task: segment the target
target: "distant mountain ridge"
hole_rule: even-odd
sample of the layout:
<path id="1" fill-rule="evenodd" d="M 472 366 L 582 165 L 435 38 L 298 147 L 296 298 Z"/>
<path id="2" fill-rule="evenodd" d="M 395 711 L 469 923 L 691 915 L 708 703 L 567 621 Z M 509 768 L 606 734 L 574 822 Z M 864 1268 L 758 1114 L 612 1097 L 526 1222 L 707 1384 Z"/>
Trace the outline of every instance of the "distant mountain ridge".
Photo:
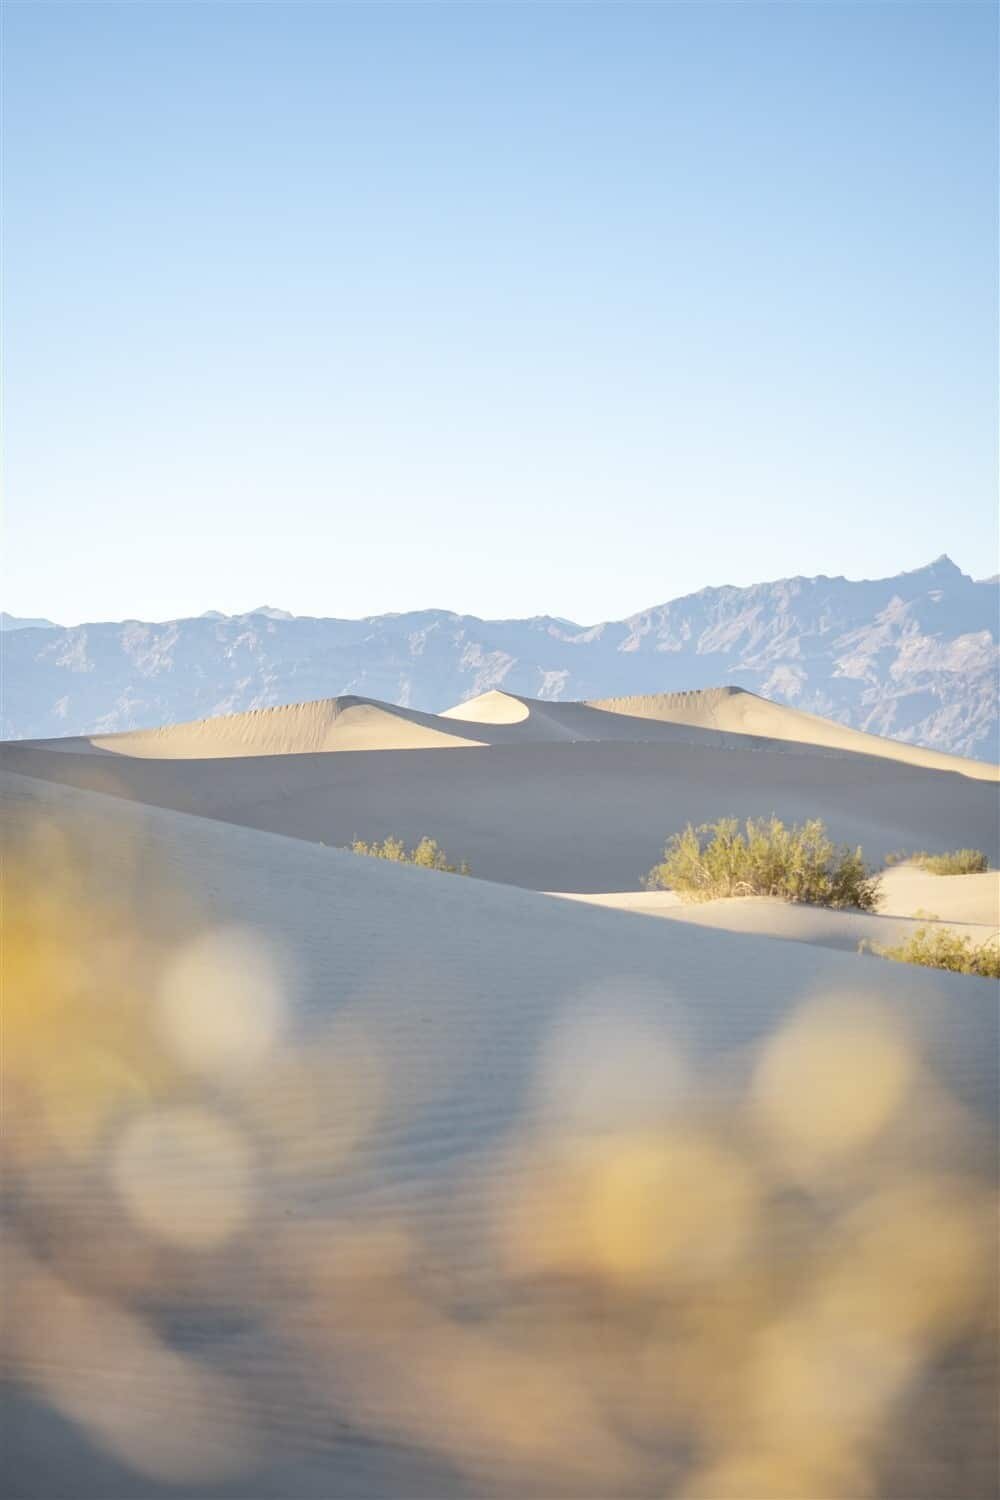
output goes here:
<path id="1" fill-rule="evenodd" d="M 43 618 L 22 618 L 13 616 L 5 611 L 0 611 L 0 631 L 4 632 L 28 628 L 54 628 L 54 622 Z"/>
<path id="2" fill-rule="evenodd" d="M 1000 586 L 996 579 L 974 581 L 945 556 L 922 568 L 877 581 L 798 577 L 744 587 L 711 587 L 613 622 L 584 627 L 549 615 L 520 620 L 490 620 L 434 609 L 356 619 L 297 617 L 266 606 L 242 616 L 207 616 L 159 623 L 137 621 L 4 629 L 4 738 L 39 738 L 149 727 L 292 702 L 354 694 L 435 712 L 494 688 L 550 700 L 591 699 L 695 689 L 731 682 L 773 699 L 858 729 L 956 754 L 995 761 L 998 753 L 998 629 Z"/>

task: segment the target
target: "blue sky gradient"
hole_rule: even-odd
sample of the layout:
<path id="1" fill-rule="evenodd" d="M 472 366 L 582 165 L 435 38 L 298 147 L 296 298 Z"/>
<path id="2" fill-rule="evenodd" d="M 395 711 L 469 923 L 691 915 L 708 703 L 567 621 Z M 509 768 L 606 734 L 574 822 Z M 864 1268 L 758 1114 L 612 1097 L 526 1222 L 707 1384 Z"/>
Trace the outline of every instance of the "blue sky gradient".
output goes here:
<path id="1" fill-rule="evenodd" d="M 300 613 L 350 615 L 435 606 L 501 616 L 551 612 L 590 623 L 705 586 L 805 573 L 883 576 L 947 551 L 974 576 L 996 573 L 997 18 L 991 3 L 605 4 L 77 4 L 9 3 L 5 17 L 7 498 L 3 608 L 60 619 L 159 618 L 272 603 Z"/>

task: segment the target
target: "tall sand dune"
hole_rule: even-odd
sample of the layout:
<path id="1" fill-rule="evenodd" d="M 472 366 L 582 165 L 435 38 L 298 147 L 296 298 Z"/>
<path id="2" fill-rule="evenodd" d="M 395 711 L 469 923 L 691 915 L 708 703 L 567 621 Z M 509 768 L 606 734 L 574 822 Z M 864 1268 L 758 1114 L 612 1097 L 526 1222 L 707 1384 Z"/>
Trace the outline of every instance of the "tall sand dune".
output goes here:
<path id="1" fill-rule="evenodd" d="M 208 759 L 250 756 L 270 756 L 338 751 L 468 746 L 476 742 L 445 726 L 439 729 L 434 716 L 358 697 L 346 696 L 256 710 L 151 729 L 40 742 L 48 749 L 76 753 L 92 750 L 144 759 Z"/>
<path id="2" fill-rule="evenodd" d="M 583 702 L 541 700 L 497 690 L 492 691 L 445 710 L 439 718 L 492 730 L 492 743 L 557 742 L 600 742 L 604 741 L 723 744 L 725 738 L 713 727 L 679 723 L 642 716 L 598 710 Z M 502 739 L 497 733 L 500 728 L 508 731 Z"/>
<path id="3" fill-rule="evenodd" d="M 1000 768 L 857 732 L 823 719 L 778 705 L 736 687 L 701 691 L 581 702 L 555 702 L 494 690 L 435 715 L 354 695 L 292 704 L 150 729 L 110 734 L 10 743 L 70 755 L 93 753 L 140 759 L 179 760 L 298 755 L 344 751 L 350 752 L 593 743 L 684 745 L 793 754 L 803 751 L 863 755 L 928 769 L 955 772 L 974 780 L 998 781 Z"/>

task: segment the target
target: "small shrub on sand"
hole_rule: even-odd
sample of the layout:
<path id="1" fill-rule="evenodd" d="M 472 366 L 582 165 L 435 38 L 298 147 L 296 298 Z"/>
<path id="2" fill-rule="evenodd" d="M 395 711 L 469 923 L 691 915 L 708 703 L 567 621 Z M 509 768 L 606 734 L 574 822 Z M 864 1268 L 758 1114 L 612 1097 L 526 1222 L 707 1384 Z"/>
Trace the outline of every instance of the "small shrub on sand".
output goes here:
<path id="1" fill-rule="evenodd" d="M 924 852 L 917 853 L 911 856 L 912 862 L 924 871 L 938 875 L 956 875 L 988 872 L 989 866 L 987 856 L 981 850 L 967 849 L 959 849 L 942 854 L 936 855 Z"/>
<path id="2" fill-rule="evenodd" d="M 708 900 L 724 897 L 765 895 L 835 908 L 851 907 L 874 911 L 880 899 L 880 880 L 865 864 L 861 849 L 833 845 L 820 819 L 786 827 L 780 819 L 746 820 L 744 833 L 734 817 L 696 827 L 691 824 L 668 840 L 662 862 L 652 869 L 643 881 L 647 889 L 672 889 L 687 900 Z"/>
<path id="3" fill-rule="evenodd" d="M 921 927 L 906 942 L 893 946 L 885 946 L 869 943 L 862 943 L 862 950 L 894 961 L 920 965 L 986 978 L 1000 979 L 1000 938 L 994 937 L 977 944 L 970 937 L 956 933 L 947 928 L 937 929 Z"/>
<path id="4" fill-rule="evenodd" d="M 449 863 L 445 854 L 434 839 L 424 836 L 414 848 L 408 851 L 402 840 L 391 836 L 380 843 L 355 839 L 350 847 L 354 853 L 396 862 L 407 863 L 425 868 L 464 875 L 470 875 L 470 867 L 464 859 L 459 866 Z"/>

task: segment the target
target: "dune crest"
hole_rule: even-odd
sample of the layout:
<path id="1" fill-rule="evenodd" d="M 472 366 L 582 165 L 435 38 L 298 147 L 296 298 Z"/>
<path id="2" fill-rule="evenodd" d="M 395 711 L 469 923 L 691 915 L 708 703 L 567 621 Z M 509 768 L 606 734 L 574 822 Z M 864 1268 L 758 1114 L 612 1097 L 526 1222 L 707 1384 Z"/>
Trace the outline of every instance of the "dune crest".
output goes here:
<path id="1" fill-rule="evenodd" d="M 476 741 L 436 728 L 433 716 L 352 695 L 257 710 L 147 730 L 126 731 L 119 734 L 90 736 L 85 740 L 72 742 L 72 749 L 91 749 L 137 758 L 160 759 L 202 759 L 299 754 L 333 751 L 473 746 Z"/>
<path id="2" fill-rule="evenodd" d="M 495 688 L 443 711 L 439 717 L 483 724 L 514 724 L 523 722 L 529 718 L 531 700 L 522 698 Z"/>
<path id="3" fill-rule="evenodd" d="M 776 703 L 740 687 L 729 685 L 707 690 L 588 700 L 588 707 L 604 712 L 705 729 L 798 743 L 811 746 L 878 756 L 929 769 L 952 771 L 974 779 L 996 782 L 1000 779 L 999 767 L 846 727 L 828 719 Z"/>

